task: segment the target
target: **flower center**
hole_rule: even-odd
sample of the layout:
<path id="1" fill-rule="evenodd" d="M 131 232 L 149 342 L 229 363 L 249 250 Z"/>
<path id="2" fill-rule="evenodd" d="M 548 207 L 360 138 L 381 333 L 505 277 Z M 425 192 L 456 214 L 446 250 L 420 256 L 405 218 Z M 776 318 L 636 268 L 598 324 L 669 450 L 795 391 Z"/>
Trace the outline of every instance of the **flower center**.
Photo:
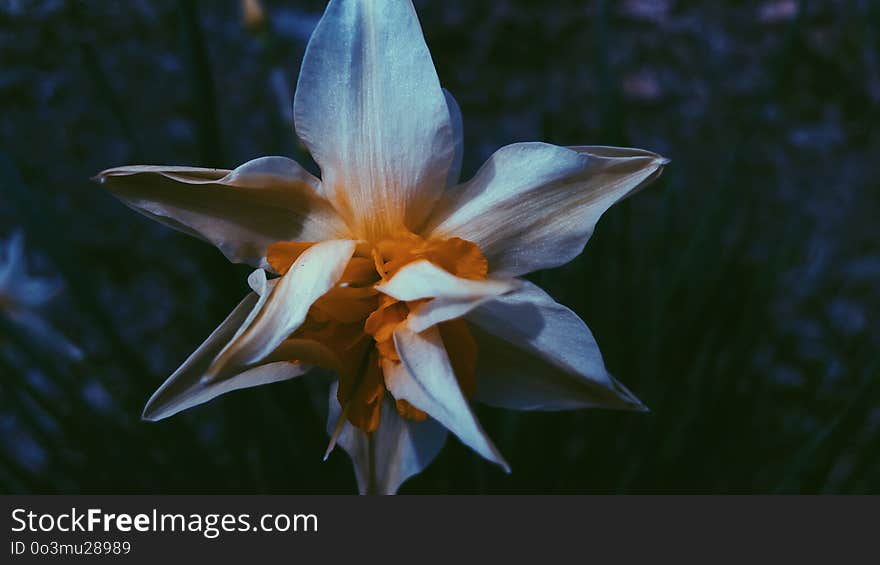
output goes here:
<path id="1" fill-rule="evenodd" d="M 291 337 L 316 341 L 327 347 L 338 356 L 341 366 L 333 367 L 339 374 L 338 399 L 349 422 L 368 433 L 378 428 L 385 391 L 383 363 L 401 363 L 392 338 L 395 329 L 404 322 L 415 303 L 401 302 L 376 290 L 375 286 L 386 282 L 407 264 L 419 260 L 427 260 L 459 277 L 476 280 L 487 279 L 488 263 L 476 244 L 459 238 L 425 240 L 414 234 L 408 233 L 396 237 L 359 245 L 337 285 L 313 304 L 304 323 Z M 475 378 L 477 347 L 466 321 L 460 318 L 439 324 L 438 328 L 460 387 L 467 398 L 472 396 L 476 386 Z M 280 242 L 271 245 L 267 253 L 267 261 L 276 272 L 283 275 L 288 271 L 299 255 L 311 246 L 312 242 Z M 396 400 L 396 409 L 403 418 L 423 421 L 427 415 L 404 400 Z"/>

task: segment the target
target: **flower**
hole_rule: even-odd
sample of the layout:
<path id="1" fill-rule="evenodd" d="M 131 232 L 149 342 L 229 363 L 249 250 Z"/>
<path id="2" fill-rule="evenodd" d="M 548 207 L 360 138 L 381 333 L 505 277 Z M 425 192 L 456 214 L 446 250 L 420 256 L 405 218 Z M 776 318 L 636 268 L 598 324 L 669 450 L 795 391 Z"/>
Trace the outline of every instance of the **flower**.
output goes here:
<path id="1" fill-rule="evenodd" d="M 57 331 L 39 314 L 39 310 L 49 302 L 56 295 L 60 285 L 56 280 L 27 276 L 24 255 L 24 238 L 22 232 L 17 231 L 4 243 L 0 242 L 0 316 L 4 317 L 39 341 L 41 345 L 71 360 L 80 360 L 83 356 L 83 352 Z"/>
<path id="2" fill-rule="evenodd" d="M 473 414 L 471 400 L 525 411 L 595 407 L 644 410 L 642 403 L 606 371 L 598 346 L 586 325 L 576 315 L 520 275 L 565 264 L 582 251 L 598 219 L 611 205 L 656 178 L 668 160 L 648 151 L 600 146 L 560 147 L 542 143 L 518 143 L 498 149 L 469 182 L 459 183 L 462 152 L 462 118 L 454 98 L 442 89 L 410 0 L 331 0 L 307 47 L 294 100 L 295 129 L 322 171 L 320 181 L 289 158 L 264 156 L 230 170 L 161 166 L 129 166 L 105 170 L 96 178 L 127 205 L 163 223 L 214 243 L 230 260 L 260 267 L 249 277 L 250 293 L 148 401 L 143 418 L 156 421 L 232 390 L 294 378 L 317 366 L 332 369 L 338 377 L 331 390 L 328 430 L 331 450 L 338 442 L 351 456 L 361 492 L 391 493 L 438 455 L 449 431 L 482 456 L 508 470 L 508 465 Z"/>

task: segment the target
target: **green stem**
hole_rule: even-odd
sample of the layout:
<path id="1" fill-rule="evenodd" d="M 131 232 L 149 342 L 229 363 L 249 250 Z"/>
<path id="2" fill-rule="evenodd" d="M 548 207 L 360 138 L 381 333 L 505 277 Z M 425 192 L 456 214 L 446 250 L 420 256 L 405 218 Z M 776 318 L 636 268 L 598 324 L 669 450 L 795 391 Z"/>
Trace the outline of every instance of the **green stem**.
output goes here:
<path id="1" fill-rule="evenodd" d="M 376 468 L 375 443 L 374 434 L 371 432 L 366 434 L 367 435 L 368 457 L 368 470 L 367 483 L 365 493 L 367 495 L 379 495 L 378 483 L 376 479 Z"/>

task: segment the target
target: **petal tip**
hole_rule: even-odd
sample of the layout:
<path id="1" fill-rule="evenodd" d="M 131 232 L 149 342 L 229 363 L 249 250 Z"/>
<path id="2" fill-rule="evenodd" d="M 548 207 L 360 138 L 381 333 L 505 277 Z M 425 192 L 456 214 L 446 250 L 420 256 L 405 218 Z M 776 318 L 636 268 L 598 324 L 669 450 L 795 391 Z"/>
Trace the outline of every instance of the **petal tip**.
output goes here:
<path id="1" fill-rule="evenodd" d="M 152 408 L 149 402 L 144 409 L 139 419 L 144 422 L 156 422 L 162 419 Z"/>
<path id="2" fill-rule="evenodd" d="M 491 457 L 486 454 L 481 453 L 487 460 L 498 465 L 505 474 L 511 474 L 512 470 L 509 464 L 496 446 L 489 439 L 489 448 L 491 451 Z"/>
<path id="3" fill-rule="evenodd" d="M 626 396 L 625 400 L 628 404 L 627 409 L 634 412 L 646 413 L 650 413 L 651 411 L 643 402 L 630 391 L 624 388 Z M 623 387 L 618 381 L 617 386 Z"/>
<path id="4" fill-rule="evenodd" d="M 147 402 L 141 414 L 140 419 L 141 421 L 154 423 L 167 418 L 174 414 L 175 410 L 169 410 L 167 404 L 162 402 L 160 397 L 161 389 L 160 387 Z"/>

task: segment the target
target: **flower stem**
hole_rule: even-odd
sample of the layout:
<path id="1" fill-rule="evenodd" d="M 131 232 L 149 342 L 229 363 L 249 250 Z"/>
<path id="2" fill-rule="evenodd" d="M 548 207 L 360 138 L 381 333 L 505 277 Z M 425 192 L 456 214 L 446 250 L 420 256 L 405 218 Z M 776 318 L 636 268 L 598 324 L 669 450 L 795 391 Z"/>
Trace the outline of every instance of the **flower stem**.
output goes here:
<path id="1" fill-rule="evenodd" d="M 377 495 L 381 494 L 378 488 L 378 484 L 376 478 L 376 468 L 375 445 L 374 432 L 366 433 L 367 437 L 368 469 L 367 483 L 365 493 L 367 495 Z"/>

